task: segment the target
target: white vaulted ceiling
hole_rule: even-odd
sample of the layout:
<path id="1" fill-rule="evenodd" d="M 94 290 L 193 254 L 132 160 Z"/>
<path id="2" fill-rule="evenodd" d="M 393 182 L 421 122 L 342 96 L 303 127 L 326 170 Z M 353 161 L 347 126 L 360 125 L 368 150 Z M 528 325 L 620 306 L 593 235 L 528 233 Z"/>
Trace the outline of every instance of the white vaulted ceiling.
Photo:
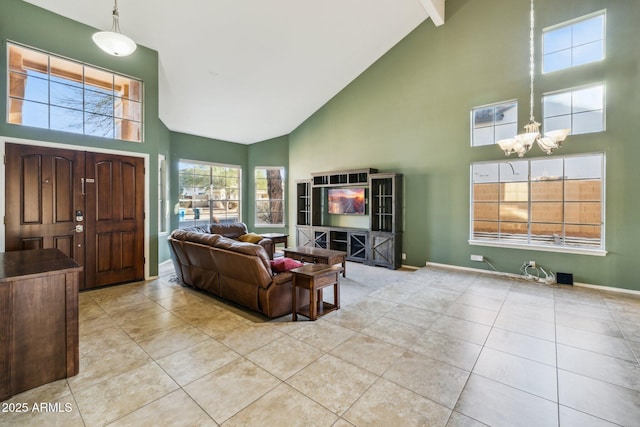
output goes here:
<path id="1" fill-rule="evenodd" d="M 253 143 L 290 133 L 304 121 L 422 22 L 430 16 L 435 26 L 444 23 L 444 0 L 180 0 L 118 0 L 121 31 L 140 44 L 159 52 L 159 77 L 160 117 L 170 130 L 240 143 Z M 25 0 L 30 3 L 101 30 L 110 30 L 113 0 Z"/>

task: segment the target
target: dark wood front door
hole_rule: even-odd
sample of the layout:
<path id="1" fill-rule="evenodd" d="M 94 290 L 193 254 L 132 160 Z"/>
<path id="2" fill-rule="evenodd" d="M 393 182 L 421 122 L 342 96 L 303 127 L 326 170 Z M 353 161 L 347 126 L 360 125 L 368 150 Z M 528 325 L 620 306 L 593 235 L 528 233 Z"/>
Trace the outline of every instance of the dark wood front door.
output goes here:
<path id="1" fill-rule="evenodd" d="M 143 159 L 134 157 L 91 153 L 80 151 L 13 144 L 6 144 L 5 192 L 6 196 L 6 228 L 5 245 L 6 251 L 43 248 L 58 248 L 85 268 L 79 279 L 81 289 L 144 279 L 144 174 Z"/>
<path id="2" fill-rule="evenodd" d="M 84 210 L 84 199 L 81 193 L 80 179 L 84 171 L 84 153 L 80 151 L 52 149 L 40 147 L 10 144 L 6 144 L 5 194 L 6 200 L 6 228 L 5 247 L 7 251 L 33 249 L 57 248 L 84 267 L 84 233 L 76 231 L 76 225 L 83 225 L 76 222 L 75 214 L 76 210 Z"/>
<path id="3" fill-rule="evenodd" d="M 95 265 L 95 269 L 87 270 L 87 282 L 96 286 L 140 280 L 144 278 L 144 199 L 138 195 L 144 194 L 144 160 L 136 157 L 127 157 L 107 154 L 87 153 L 85 186 L 86 190 L 87 227 L 86 234 L 87 240 L 91 240 L 92 244 L 87 246 L 86 257 L 88 265 Z"/>

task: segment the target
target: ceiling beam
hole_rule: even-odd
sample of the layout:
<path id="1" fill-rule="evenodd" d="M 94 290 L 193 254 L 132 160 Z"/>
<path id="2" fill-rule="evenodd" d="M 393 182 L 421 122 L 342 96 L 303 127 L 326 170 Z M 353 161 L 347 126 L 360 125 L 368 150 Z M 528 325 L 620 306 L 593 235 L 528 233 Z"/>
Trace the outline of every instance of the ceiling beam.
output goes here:
<path id="1" fill-rule="evenodd" d="M 420 0 L 422 5 L 435 25 L 440 26 L 444 24 L 445 18 L 445 0 Z"/>

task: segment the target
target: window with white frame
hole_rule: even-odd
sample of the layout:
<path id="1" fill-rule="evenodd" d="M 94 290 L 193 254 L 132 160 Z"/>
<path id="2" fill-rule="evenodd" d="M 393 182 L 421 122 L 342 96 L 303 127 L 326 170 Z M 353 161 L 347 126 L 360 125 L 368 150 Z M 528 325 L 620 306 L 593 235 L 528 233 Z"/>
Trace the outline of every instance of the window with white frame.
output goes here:
<path id="1" fill-rule="evenodd" d="M 13 124 L 136 142 L 143 142 L 143 86 L 142 81 L 33 49 L 12 43 L 7 43 L 8 55 L 8 97 L 7 122 Z"/>
<path id="2" fill-rule="evenodd" d="M 547 73 L 577 66 L 602 60 L 605 58 L 605 10 L 596 13 L 548 28 L 543 30 L 543 72 Z"/>
<path id="3" fill-rule="evenodd" d="M 479 244 L 483 242 L 508 246 L 533 246 L 546 248 L 604 250 L 604 153 L 510 161 L 472 163 L 471 168 L 471 242 Z"/>
<path id="4" fill-rule="evenodd" d="M 241 181 L 242 169 L 238 166 L 217 164 L 206 162 L 187 160 L 179 160 L 179 227 L 183 228 L 212 223 L 232 223 L 241 221 Z"/>
<path id="5" fill-rule="evenodd" d="M 285 171 L 284 167 L 255 167 L 255 226 L 284 226 L 285 175 Z"/>
<path id="6" fill-rule="evenodd" d="M 168 191 L 168 180 L 166 156 L 161 154 L 158 157 L 158 229 L 159 233 L 164 233 L 168 232 L 169 224 L 169 214 Z"/>
<path id="7" fill-rule="evenodd" d="M 544 94 L 542 99 L 543 109 L 543 128 L 547 131 L 570 128 L 573 135 L 605 131 L 605 84 L 599 84 L 591 86 Z"/>
<path id="8" fill-rule="evenodd" d="M 476 146 L 491 145 L 502 139 L 510 138 L 517 133 L 517 101 L 507 101 L 507 102 L 492 104 L 473 108 L 471 112 L 471 145 Z"/>

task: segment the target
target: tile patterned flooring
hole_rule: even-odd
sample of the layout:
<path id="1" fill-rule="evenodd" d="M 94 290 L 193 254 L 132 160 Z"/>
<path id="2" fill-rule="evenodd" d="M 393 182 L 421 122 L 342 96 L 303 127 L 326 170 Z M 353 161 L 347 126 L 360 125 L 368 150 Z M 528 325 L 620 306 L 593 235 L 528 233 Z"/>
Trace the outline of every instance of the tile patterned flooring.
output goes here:
<path id="1" fill-rule="evenodd" d="M 171 282 L 169 268 L 156 280 L 80 293 L 80 374 L 15 396 L 2 404 L 47 402 L 60 405 L 48 412 L 0 413 L 0 425 L 75 426 L 411 426 L 639 426 L 640 418 L 640 296 L 561 286 L 549 286 L 477 273 L 426 267 L 414 272 L 396 272 L 349 263 L 350 278 L 342 283 L 342 309 L 314 321 L 267 320 Z M 373 292 L 349 293 L 367 282 L 379 284 Z"/>

